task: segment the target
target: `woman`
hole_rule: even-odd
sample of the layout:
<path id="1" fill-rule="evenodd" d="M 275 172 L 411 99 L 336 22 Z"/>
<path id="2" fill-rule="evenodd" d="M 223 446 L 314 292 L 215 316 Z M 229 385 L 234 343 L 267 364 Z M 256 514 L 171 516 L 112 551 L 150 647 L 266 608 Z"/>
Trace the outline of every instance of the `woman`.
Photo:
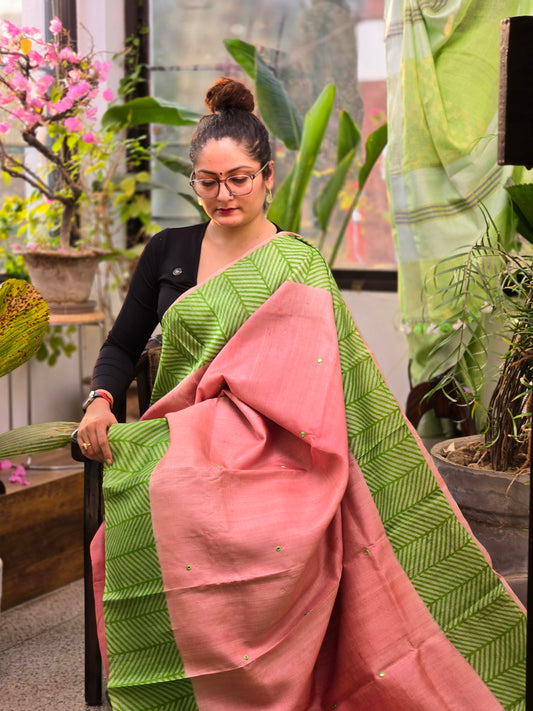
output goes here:
<path id="1" fill-rule="evenodd" d="M 355 326 L 320 253 L 295 235 L 279 232 L 262 210 L 274 180 L 266 130 L 252 113 L 253 97 L 240 83 L 223 78 L 206 95 L 212 113 L 201 120 L 191 146 L 192 184 L 210 218 L 208 224 L 157 234 L 145 249 L 123 308 L 97 361 L 93 383 L 95 391 L 79 429 L 79 440 L 89 456 L 108 463 L 105 470 L 106 529 L 94 541 L 95 597 L 104 610 L 100 631 L 114 709 L 284 710 L 350 709 L 405 711 L 510 707 L 523 697 L 525 617 L 507 587 L 493 572 L 387 388 Z M 163 329 L 163 348 L 151 407 L 139 423 L 116 424 L 109 405 L 130 380 L 133 364 L 159 318 Z"/>

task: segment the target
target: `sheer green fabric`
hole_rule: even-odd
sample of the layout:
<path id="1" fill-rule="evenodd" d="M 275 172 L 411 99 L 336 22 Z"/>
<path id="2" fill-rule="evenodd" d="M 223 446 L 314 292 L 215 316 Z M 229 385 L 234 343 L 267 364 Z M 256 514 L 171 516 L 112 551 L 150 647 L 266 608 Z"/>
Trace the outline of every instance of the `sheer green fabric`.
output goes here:
<path id="1" fill-rule="evenodd" d="M 434 279 L 433 269 L 439 261 L 476 243 L 487 230 L 482 204 L 493 222 L 492 233 L 498 231 L 504 246 L 511 246 L 515 236 L 515 229 L 504 185 L 509 178 L 522 183 L 528 173 L 521 167 L 497 166 L 497 109 L 498 103 L 500 22 L 503 18 L 533 12 L 533 0 L 452 0 L 428 3 L 417 0 L 386 0 L 386 43 L 388 67 L 388 177 L 393 213 L 393 227 L 398 255 L 399 291 L 403 318 L 409 343 L 412 381 L 415 385 L 445 371 L 452 364 L 448 359 L 458 343 L 453 341 L 442 348 L 443 335 L 436 326 L 455 313 L 456 303 L 445 303 L 443 298 L 431 300 L 431 294 L 442 288 L 449 275 Z M 463 334 L 462 348 L 468 348 L 469 337 Z M 466 352 L 463 364 L 468 369 L 468 356 Z M 481 319 L 478 328 L 487 328 Z M 438 353 L 433 352 L 437 345 L 441 346 Z"/>

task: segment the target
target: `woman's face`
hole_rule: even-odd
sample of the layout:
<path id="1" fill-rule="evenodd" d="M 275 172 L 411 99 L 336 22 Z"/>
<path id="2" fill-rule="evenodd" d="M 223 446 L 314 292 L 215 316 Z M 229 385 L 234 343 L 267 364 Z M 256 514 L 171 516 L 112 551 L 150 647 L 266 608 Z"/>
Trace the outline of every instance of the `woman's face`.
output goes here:
<path id="1" fill-rule="evenodd" d="M 220 183 L 218 196 L 211 198 L 200 198 L 205 210 L 211 220 L 224 227 L 241 227 L 252 223 L 256 220 L 264 219 L 264 203 L 267 190 L 272 189 L 273 185 L 273 169 L 271 164 L 269 177 L 264 177 L 264 172 L 257 175 L 253 181 L 251 193 L 240 196 L 231 194 L 224 183 Z M 210 140 L 198 156 L 194 171 L 194 179 L 211 179 L 215 178 L 220 180 L 236 175 L 254 175 L 262 166 L 246 152 L 240 144 L 229 138 L 218 140 Z"/>

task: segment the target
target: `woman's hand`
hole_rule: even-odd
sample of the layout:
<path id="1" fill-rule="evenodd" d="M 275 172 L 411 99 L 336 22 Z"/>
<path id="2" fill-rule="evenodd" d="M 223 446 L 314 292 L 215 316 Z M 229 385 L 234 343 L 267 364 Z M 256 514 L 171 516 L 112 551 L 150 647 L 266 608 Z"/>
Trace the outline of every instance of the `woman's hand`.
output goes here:
<path id="1" fill-rule="evenodd" d="M 109 464 L 112 464 L 112 456 L 108 441 L 107 434 L 109 427 L 117 422 L 117 420 L 111 411 L 111 405 L 103 398 L 95 398 L 88 406 L 85 414 L 78 428 L 78 443 L 84 455 L 89 459 Z"/>

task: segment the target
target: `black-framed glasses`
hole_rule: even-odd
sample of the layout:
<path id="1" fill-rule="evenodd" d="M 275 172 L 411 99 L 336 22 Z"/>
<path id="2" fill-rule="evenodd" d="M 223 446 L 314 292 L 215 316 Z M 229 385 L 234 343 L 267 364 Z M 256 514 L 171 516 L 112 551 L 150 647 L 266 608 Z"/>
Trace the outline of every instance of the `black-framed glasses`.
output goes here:
<path id="1" fill-rule="evenodd" d="M 220 184 L 223 182 L 230 196 L 243 196 L 252 192 L 254 179 L 269 165 L 270 161 L 268 161 L 255 173 L 251 175 L 243 174 L 233 175 L 221 180 L 217 178 L 207 178 L 193 179 L 191 173 L 190 185 L 198 196 L 202 198 L 216 198 L 220 190 Z"/>

